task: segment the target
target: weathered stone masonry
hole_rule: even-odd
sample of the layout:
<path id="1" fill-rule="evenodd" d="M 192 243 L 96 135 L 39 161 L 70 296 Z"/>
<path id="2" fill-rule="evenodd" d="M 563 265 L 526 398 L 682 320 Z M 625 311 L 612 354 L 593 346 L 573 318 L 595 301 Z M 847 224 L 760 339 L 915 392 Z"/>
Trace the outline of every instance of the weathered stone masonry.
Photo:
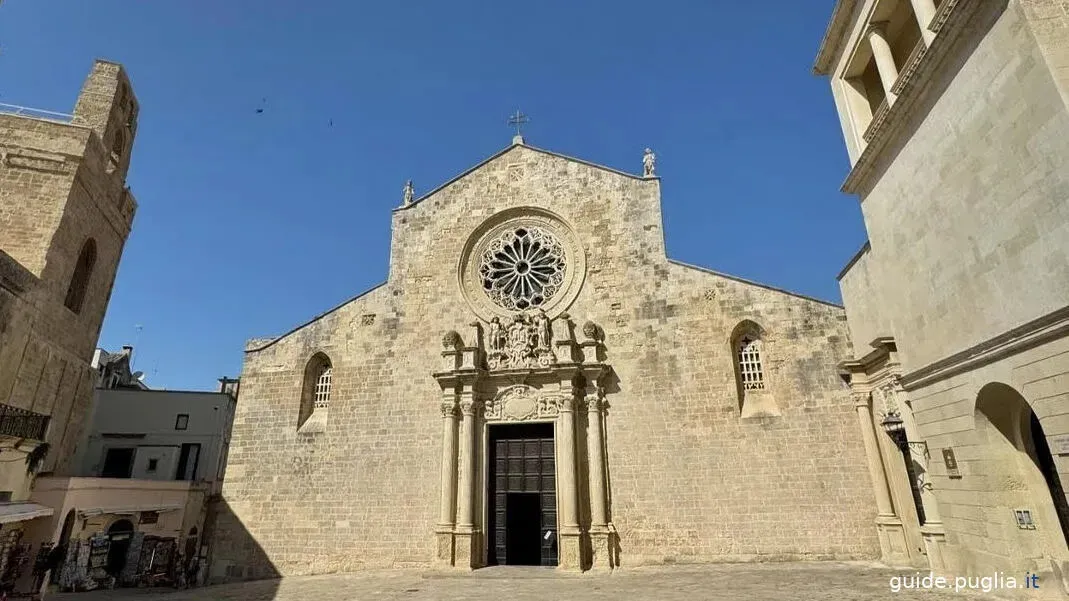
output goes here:
<path id="1" fill-rule="evenodd" d="M 873 557 L 877 552 L 873 496 L 854 408 L 834 366 L 850 354 L 843 312 L 836 306 L 668 260 L 664 250 L 658 178 L 634 176 L 533 148 L 519 142 L 393 214 L 391 263 L 386 283 L 278 338 L 249 341 L 242 379 L 243 400 L 237 411 L 224 494 L 229 513 L 221 516 L 213 553 L 214 579 L 317 573 L 365 567 L 445 564 L 468 568 L 486 564 L 484 454 L 486 424 L 528 420 L 555 423 L 559 565 L 566 568 L 612 567 L 654 562 Z M 535 308 L 507 309 L 481 292 L 478 262 L 495 237 L 530 227 L 561 255 L 560 263 L 542 263 L 548 288 L 543 304 L 552 360 L 540 350 L 541 315 Z M 319 434 L 298 424 L 312 356 L 329 358 L 331 393 Z M 760 341 L 764 381 L 742 389 L 735 349 L 742 332 Z M 502 267 L 526 273 L 527 264 Z M 523 343 L 523 326 L 535 333 Z"/>

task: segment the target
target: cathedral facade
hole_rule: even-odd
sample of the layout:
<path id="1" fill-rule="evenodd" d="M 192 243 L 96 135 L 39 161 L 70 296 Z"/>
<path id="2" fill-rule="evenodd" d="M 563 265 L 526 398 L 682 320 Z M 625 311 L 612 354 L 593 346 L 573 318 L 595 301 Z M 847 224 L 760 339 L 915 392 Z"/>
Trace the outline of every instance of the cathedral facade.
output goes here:
<path id="1" fill-rule="evenodd" d="M 417 200 L 407 185 L 404 204 L 393 212 L 391 257 L 387 282 L 280 336 L 248 341 L 220 514 L 214 527 L 212 578 L 216 581 L 385 567 L 434 566 L 470 569 L 495 564 L 551 565 L 570 570 L 607 569 L 653 563 L 750 560 L 871 558 L 878 556 L 873 489 L 863 443 L 869 408 L 855 406 L 836 366 L 852 354 L 842 307 L 670 260 L 665 253 L 658 177 L 651 152 L 638 176 L 531 147 L 518 136 L 511 146 Z"/>

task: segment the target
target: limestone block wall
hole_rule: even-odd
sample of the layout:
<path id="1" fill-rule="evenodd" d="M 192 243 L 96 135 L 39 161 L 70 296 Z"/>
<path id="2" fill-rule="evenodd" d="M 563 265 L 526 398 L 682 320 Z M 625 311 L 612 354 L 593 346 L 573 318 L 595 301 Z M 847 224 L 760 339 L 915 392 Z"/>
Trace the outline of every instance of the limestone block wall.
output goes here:
<path id="1" fill-rule="evenodd" d="M 959 41 L 955 56 L 927 87 L 934 91 L 926 109 L 913 117 L 910 136 L 896 155 L 887 157 L 885 170 L 861 202 L 871 245 L 876 283 L 871 290 L 842 288 L 847 309 L 877 301 L 892 324 L 906 373 L 1065 306 L 1069 290 L 1069 173 L 1063 167 L 1069 157 L 1069 112 L 1021 2 L 981 4 L 989 14 L 980 15 L 977 27 Z"/>
<path id="2" fill-rule="evenodd" d="M 250 341 L 246 358 L 213 554 L 215 579 L 324 572 L 371 566 L 427 565 L 435 553 L 433 531 L 439 505 L 441 446 L 440 390 L 431 373 L 440 369 L 441 335 L 449 330 L 465 331 L 475 316 L 459 290 L 458 265 L 466 242 L 487 218 L 508 208 L 537 207 L 557 215 L 574 229 L 586 255 L 585 281 L 569 312 L 578 325 L 589 319 L 603 327 L 608 358 L 617 378 L 608 396 L 607 440 L 612 519 L 620 530 L 622 563 L 801 557 L 870 557 L 876 554 L 871 490 L 853 408 L 834 366 L 850 353 L 842 308 L 667 261 L 664 250 L 658 180 L 635 177 L 524 146 L 514 146 L 395 214 L 388 282 L 276 340 Z M 741 419 L 729 336 L 742 319 L 755 320 L 767 333 L 769 391 L 781 412 L 779 417 Z M 333 364 L 333 385 L 325 433 L 311 437 L 297 432 L 303 374 L 310 357 L 324 352 Z"/>
<path id="3" fill-rule="evenodd" d="M 839 282 L 841 293 L 847 305 L 846 311 L 853 351 L 853 357 L 863 357 L 874 349 L 869 344 L 879 337 L 888 336 L 897 331 L 891 320 L 894 313 L 889 310 L 884 300 L 883 291 L 885 283 L 879 278 L 880 268 L 877 264 L 878 258 L 872 251 L 870 246 L 865 248 L 841 276 Z"/>
<path id="4" fill-rule="evenodd" d="M 1020 451 L 1013 451 L 976 411 L 977 400 L 986 385 L 1006 385 L 1021 395 L 1036 414 L 1048 439 L 1069 435 L 1069 338 L 1063 337 L 1015 355 L 912 391 L 915 418 L 922 437 L 927 441 L 931 453 L 933 486 L 947 534 L 947 571 L 951 573 L 989 573 L 993 570 L 1050 572 L 1052 558 L 1063 563 L 1069 559 L 1069 553 L 1055 513 L 1051 494 L 1041 478 L 1037 478 L 1032 460 Z M 1019 529 L 1012 511 L 1026 508 L 1034 513 L 1037 529 Z M 949 477 L 941 449 L 953 449 L 961 477 Z M 1069 483 L 1069 462 L 1055 450 L 1055 464 L 1062 483 Z M 1006 427 L 1004 434 L 1012 439 L 1017 432 Z"/>

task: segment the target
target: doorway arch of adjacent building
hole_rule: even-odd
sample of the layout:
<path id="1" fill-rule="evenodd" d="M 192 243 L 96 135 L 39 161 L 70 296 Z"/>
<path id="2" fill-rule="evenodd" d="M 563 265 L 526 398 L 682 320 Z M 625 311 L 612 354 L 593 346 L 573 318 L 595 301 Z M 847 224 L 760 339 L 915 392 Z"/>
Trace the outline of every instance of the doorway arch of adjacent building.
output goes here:
<path id="1" fill-rule="evenodd" d="M 977 396 L 974 416 L 976 431 L 986 437 L 987 455 L 993 469 L 1008 477 L 1018 476 L 1027 488 L 1027 498 L 1021 507 L 1032 509 L 1036 514 L 1035 519 L 1044 530 L 1045 550 L 1051 555 L 1069 556 L 1069 503 L 1040 419 L 1028 401 L 1013 387 L 998 381 L 982 386 Z"/>
<path id="2" fill-rule="evenodd" d="M 106 569 L 109 574 L 118 578 L 126 565 L 126 558 L 135 529 L 133 523 L 127 519 L 119 519 L 110 525 L 107 532 L 110 541 Z"/>

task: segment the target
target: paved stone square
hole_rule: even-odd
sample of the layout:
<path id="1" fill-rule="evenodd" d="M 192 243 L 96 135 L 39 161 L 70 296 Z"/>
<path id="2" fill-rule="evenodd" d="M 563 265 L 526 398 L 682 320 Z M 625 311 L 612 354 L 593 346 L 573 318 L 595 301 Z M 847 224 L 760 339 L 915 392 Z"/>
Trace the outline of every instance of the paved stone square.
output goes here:
<path id="1" fill-rule="evenodd" d="M 892 599 L 938 601 L 946 600 L 991 599 L 991 595 L 968 595 L 945 591 L 914 590 L 891 593 L 889 583 L 891 576 L 917 573 L 898 571 L 863 563 L 778 563 L 770 564 L 717 564 L 625 569 L 611 574 L 568 574 L 545 568 L 494 567 L 467 573 L 446 573 L 423 571 L 399 571 L 301 577 L 218 586 L 182 591 L 158 589 L 129 589 L 53 595 L 47 600 L 88 601 L 149 598 L 169 601 L 351 601 L 370 599 L 431 601 L 490 599 L 511 601 L 558 600 L 579 601 L 654 600 L 658 601 L 735 600 L 807 601 L 821 599 L 860 601 Z"/>

